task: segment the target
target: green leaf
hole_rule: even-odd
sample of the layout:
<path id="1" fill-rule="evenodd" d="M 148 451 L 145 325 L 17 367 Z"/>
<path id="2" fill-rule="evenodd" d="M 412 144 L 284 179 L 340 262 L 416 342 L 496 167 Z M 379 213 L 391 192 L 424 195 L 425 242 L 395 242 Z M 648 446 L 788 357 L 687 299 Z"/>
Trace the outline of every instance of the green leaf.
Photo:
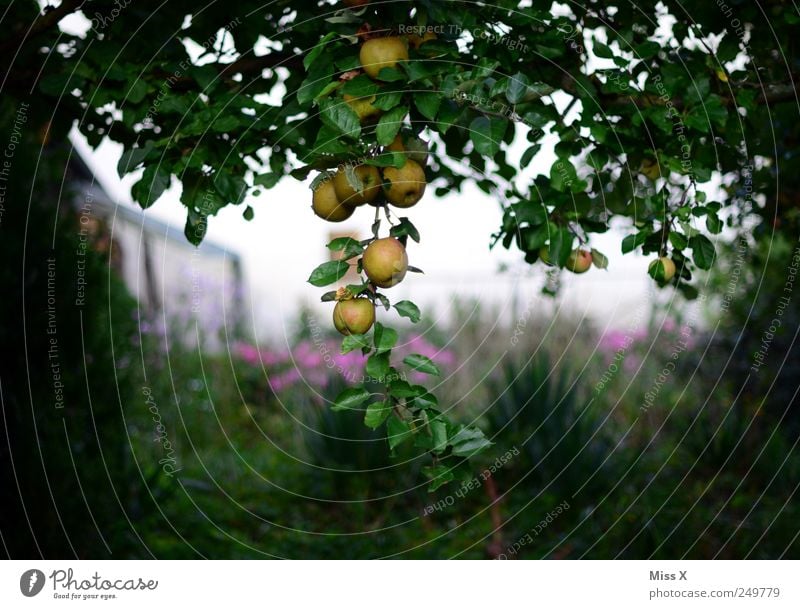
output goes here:
<path id="1" fill-rule="evenodd" d="M 435 395 L 429 392 L 426 392 L 421 394 L 414 397 L 414 407 L 423 410 L 438 407 L 438 400 Z"/>
<path id="2" fill-rule="evenodd" d="M 688 246 L 688 240 L 684 234 L 674 231 L 669 232 L 669 240 L 673 247 L 677 250 L 685 250 Z"/>
<path id="3" fill-rule="evenodd" d="M 349 268 L 349 264 L 343 260 L 325 262 L 318 266 L 310 275 L 308 282 L 317 287 L 322 287 L 335 282 L 342 278 L 347 272 Z"/>
<path id="4" fill-rule="evenodd" d="M 643 244 L 647 238 L 652 232 L 648 230 L 643 230 L 634 235 L 628 235 L 622 240 L 621 249 L 624 255 L 633 251 Z"/>
<path id="5" fill-rule="evenodd" d="M 436 464 L 438 465 L 425 466 L 422 468 L 422 472 L 430 481 L 427 491 L 433 492 L 442 486 L 454 480 L 455 476 L 451 468 L 443 464 Z"/>
<path id="6" fill-rule="evenodd" d="M 441 372 L 437 365 L 429 358 L 420 354 L 410 354 L 404 358 L 403 363 L 420 372 L 427 374 L 439 376 Z"/>
<path id="7" fill-rule="evenodd" d="M 149 207 L 155 203 L 169 186 L 171 177 L 170 173 L 164 169 L 162 165 L 158 164 L 152 164 L 146 168 L 141 179 L 132 186 L 131 193 L 134 199 L 145 209 Z"/>
<path id="8" fill-rule="evenodd" d="M 402 99 L 402 92 L 398 91 L 389 91 L 383 92 L 377 95 L 376 100 L 371 104 L 376 108 L 385 111 L 392 109 L 400 103 Z"/>
<path id="9" fill-rule="evenodd" d="M 604 44 L 594 39 L 592 48 L 594 53 L 597 57 L 610 59 L 614 57 L 614 54 L 611 48 Z"/>
<path id="10" fill-rule="evenodd" d="M 715 213 L 709 213 L 706 218 L 706 225 L 710 233 L 714 234 L 718 234 L 722 231 L 723 227 L 723 223 Z"/>
<path id="11" fill-rule="evenodd" d="M 384 82 L 394 82 L 405 81 L 406 77 L 404 73 L 395 68 L 383 67 L 378 74 L 377 79 Z"/>
<path id="12" fill-rule="evenodd" d="M 392 109 L 381 117 L 376 127 L 376 137 L 379 144 L 385 146 L 391 144 L 403 124 L 403 120 L 407 113 L 407 108 L 402 106 Z"/>
<path id="13" fill-rule="evenodd" d="M 398 446 L 412 437 L 412 432 L 409 424 L 396 417 L 390 417 L 387 423 L 387 438 L 390 448 L 392 451 Z"/>
<path id="14" fill-rule="evenodd" d="M 342 354 L 346 354 L 356 349 L 360 349 L 362 350 L 370 347 L 370 341 L 368 336 L 363 334 L 352 334 L 344 337 L 340 350 Z"/>
<path id="15" fill-rule="evenodd" d="M 692 250 L 692 257 L 698 268 L 705 270 L 709 270 L 713 265 L 715 257 L 715 249 L 713 244 L 705 235 L 699 234 L 689 239 L 689 245 Z"/>
<path id="16" fill-rule="evenodd" d="M 383 353 L 391 350 L 395 345 L 398 338 L 398 334 L 394 329 L 383 326 L 380 322 L 376 322 L 374 326 L 373 336 L 374 344 L 377 353 Z"/>
<path id="17" fill-rule="evenodd" d="M 360 135 L 361 131 L 360 121 L 357 115 L 349 105 L 339 100 L 323 99 L 320 104 L 321 109 L 320 116 L 322 122 L 340 133 L 353 139 L 357 139 Z"/>
<path id="18" fill-rule="evenodd" d="M 342 251 L 342 258 L 346 260 L 363 253 L 364 249 L 360 242 L 350 237 L 340 237 L 331 241 L 327 246 L 331 251 Z"/>
<path id="19" fill-rule="evenodd" d="M 238 117 L 232 114 L 228 114 L 215 120 L 211 127 L 213 131 L 221 133 L 233 131 L 239 126 L 240 122 Z"/>
<path id="20" fill-rule="evenodd" d="M 413 323 L 417 323 L 420 319 L 421 314 L 419 308 L 412 301 L 404 300 L 396 303 L 394 306 L 400 316 L 410 319 Z"/>
<path id="21" fill-rule="evenodd" d="M 368 405 L 365 415 L 364 424 L 371 429 L 377 429 L 388 418 L 392 411 L 392 406 L 391 401 L 385 401 L 383 402 L 374 402 Z"/>
<path id="22" fill-rule="evenodd" d="M 529 84 L 528 77 L 518 71 L 514 76 L 510 77 L 507 81 L 506 92 L 506 97 L 509 102 L 510 103 L 515 105 L 523 101 L 527 93 Z"/>
<path id="23" fill-rule="evenodd" d="M 143 147 L 131 148 L 125 151 L 122 155 L 117 166 L 118 175 L 122 177 L 136 169 L 138 165 L 142 163 L 149 153 L 154 149 L 154 142 L 148 139 Z"/>
<path id="24" fill-rule="evenodd" d="M 440 453 L 446 449 L 448 439 L 447 432 L 447 422 L 437 418 L 430 421 L 429 425 L 432 436 L 433 452 Z"/>
<path id="25" fill-rule="evenodd" d="M 379 167 L 390 167 L 401 168 L 405 165 L 407 158 L 403 152 L 393 151 L 385 151 L 379 156 L 370 158 L 365 160 L 364 164 Z"/>
<path id="26" fill-rule="evenodd" d="M 593 248 L 591 250 L 592 259 L 594 266 L 600 269 L 608 269 L 608 258 L 604 254 Z"/>
<path id="27" fill-rule="evenodd" d="M 317 58 L 321 55 L 328 45 L 326 44 L 337 36 L 337 32 L 329 32 L 313 47 L 303 59 L 303 64 L 306 70 L 308 70 Z"/>
<path id="28" fill-rule="evenodd" d="M 429 120 L 434 120 L 441 104 L 442 98 L 440 94 L 435 92 L 421 92 L 414 95 L 414 104 L 422 115 Z"/>
<path id="29" fill-rule="evenodd" d="M 364 74 L 345 82 L 342 88 L 342 93 L 350 95 L 359 98 L 368 98 L 376 94 L 380 91 L 380 87 L 366 75 Z"/>
<path id="30" fill-rule="evenodd" d="M 390 231 L 390 235 L 396 237 L 408 236 L 413 240 L 418 243 L 420 242 L 420 236 L 418 231 L 414 225 L 410 221 L 407 217 L 401 217 L 398 224 L 392 227 Z"/>
<path id="31" fill-rule="evenodd" d="M 261 186 L 268 189 L 273 188 L 279 182 L 283 175 L 276 172 L 271 172 L 269 173 L 261 174 L 256 176 L 253 181 L 255 186 Z"/>
<path id="32" fill-rule="evenodd" d="M 197 211 L 191 207 L 188 208 L 187 219 L 184 230 L 184 234 L 189 242 L 196 246 L 201 243 L 207 231 L 208 223 L 207 218 L 207 214 Z"/>
<path id="33" fill-rule="evenodd" d="M 494 157 L 500 150 L 500 147 L 507 124 L 506 120 L 498 118 L 490 118 L 482 116 L 474 119 L 470 124 L 469 128 L 470 138 L 474 145 L 475 149 L 479 154 L 490 157 Z"/>
<path id="34" fill-rule="evenodd" d="M 390 367 L 389 356 L 389 352 L 385 352 L 381 353 L 376 353 L 369 357 L 366 363 L 365 368 L 366 374 L 378 382 L 383 382 L 389 372 Z"/>
<path id="35" fill-rule="evenodd" d="M 415 386 L 410 385 L 408 382 L 401 379 L 395 379 L 389 383 L 388 390 L 390 395 L 399 399 L 409 399 L 424 395 L 427 391 L 424 387 L 415 385 Z"/>
<path id="36" fill-rule="evenodd" d="M 567 228 L 556 228 L 550 232 L 549 253 L 550 262 L 560 267 L 565 265 L 572 250 L 572 246 L 574 239 L 573 233 Z"/>
<path id="37" fill-rule="evenodd" d="M 557 159 L 551 167 L 550 172 L 551 185 L 556 191 L 563 192 L 574 191 L 573 188 L 578 181 L 577 171 L 573 164 L 568 159 Z"/>
<path id="38" fill-rule="evenodd" d="M 452 448 L 452 454 L 456 456 L 460 456 L 468 458 L 472 457 L 486 449 L 492 444 L 480 429 L 473 427 L 463 427 L 463 425 L 450 440 L 450 445 Z"/>
<path id="39" fill-rule="evenodd" d="M 369 399 L 371 394 L 364 387 L 352 387 L 344 390 L 335 398 L 334 403 L 331 407 L 332 411 L 352 410 L 356 410 Z"/>
<path id="40" fill-rule="evenodd" d="M 448 101 L 442 104 L 439 110 L 436 123 L 436 127 L 440 133 L 445 134 L 449 129 L 451 127 L 457 123 L 464 109 L 454 102 Z"/>
<path id="41" fill-rule="evenodd" d="M 243 218 L 247 221 L 252 221 L 254 217 L 254 211 L 252 207 L 253 206 L 248 205 L 243 212 Z"/>

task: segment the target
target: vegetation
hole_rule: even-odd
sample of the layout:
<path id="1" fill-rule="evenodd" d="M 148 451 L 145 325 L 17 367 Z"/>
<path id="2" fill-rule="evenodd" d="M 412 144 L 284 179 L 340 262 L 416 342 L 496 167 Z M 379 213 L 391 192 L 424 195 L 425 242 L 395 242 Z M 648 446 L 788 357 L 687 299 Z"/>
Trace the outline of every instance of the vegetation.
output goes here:
<path id="1" fill-rule="evenodd" d="M 8 523 L 21 523 L 34 493 L 48 487 L 53 506 L 42 504 L 39 520 L 59 523 L 29 539 L 2 526 L 4 545 L 26 555 L 94 555 L 101 546 L 129 555 L 373 555 L 478 556 L 770 556 L 796 551 L 791 485 L 774 471 L 796 473 L 792 295 L 800 234 L 796 14 L 781 1 L 699 3 L 689 14 L 677 0 L 572 4 L 499 2 L 252 2 L 204 7 L 177 0 L 158 7 L 94 0 L 85 33 L 68 34 L 59 27 L 85 7 L 81 0 L 47 4 L 21 0 L 3 12 L 5 61 L 0 102 L 5 148 L 0 171 L 0 228 L 7 254 L 4 345 L 26 358 L 2 371 L 8 454 L 24 454 L 28 477 L 4 468 L 4 485 L 19 492 Z M 162 364 L 148 347 L 130 350 L 137 319 L 132 301 L 114 280 L 108 251 L 85 252 L 64 181 L 69 130 L 77 129 L 94 148 L 109 139 L 125 147 L 117 172 L 137 177 L 131 195 L 146 209 L 171 186 L 180 184 L 187 240 L 199 245 L 219 210 L 239 205 L 244 221 L 268 211 L 269 191 L 282 180 L 309 181 L 311 213 L 332 222 L 361 217 L 373 227 L 370 239 L 337 239 L 327 246 L 342 256 L 311 271 L 308 282 L 325 289 L 356 268 L 361 281 L 323 293 L 341 337 L 341 356 L 354 356 L 363 368 L 356 380 L 324 379 L 323 411 L 308 390 L 284 399 L 280 387 L 259 391 L 268 375 L 236 373 L 233 358 L 180 354 L 191 370 L 152 375 Z M 420 376 L 438 379 L 443 367 L 423 352 L 398 353 L 404 322 L 426 323 L 413 301 L 392 302 L 384 291 L 414 276 L 413 247 L 425 247 L 412 216 L 429 196 L 457 192 L 473 184 L 501 203 L 504 218 L 485 243 L 518 250 L 526 262 L 582 274 L 609 265 L 592 236 L 622 226 L 620 251 L 650 256 L 649 274 L 658 286 L 724 309 L 720 329 L 689 348 L 683 337 L 647 352 L 630 380 L 610 369 L 631 361 L 629 340 L 605 370 L 591 347 L 580 355 L 584 368 L 566 368 L 556 350 L 505 364 L 504 373 L 469 394 L 475 403 L 425 386 Z M 270 442 L 298 443 L 291 408 L 336 438 L 304 437 L 307 463 L 319 469 L 293 497 L 318 497 L 297 511 L 285 494 L 301 467 Z M 58 319 L 59 383 L 53 387 L 33 381 L 29 367 L 53 373 L 51 319 Z M 74 523 L 85 517 L 71 481 L 76 478 L 96 531 L 73 543 Z M 694 361 L 715 350 L 729 353 L 719 369 Z M 377 473 L 406 459 L 408 482 Z M 410 540 L 401 531 L 418 513 L 427 514 Z M 378 306 L 397 315 L 397 329 L 374 316 Z M 137 456 L 155 450 L 162 455 L 144 471 Z M 682 369 L 690 380 L 682 387 L 662 380 Z M 146 538 L 125 525 L 133 508 Z M 92 407 L 47 411 L 51 401 Z M 82 277 L 50 273 L 85 264 Z M 770 374 L 780 348 L 789 364 Z M 145 413 L 127 416 L 130 403 L 146 404 Z M 692 422 L 688 429 L 672 428 L 680 413 Z M 676 542 L 677 531 L 687 527 L 696 535 Z M 556 161 L 538 170 L 552 145 Z M 426 496 L 417 483 L 417 470 L 428 479 Z M 250 424 L 276 430 L 266 438 Z M 710 399 L 687 404 L 687 394 Z M 155 407 L 157 442 L 151 441 Z"/>

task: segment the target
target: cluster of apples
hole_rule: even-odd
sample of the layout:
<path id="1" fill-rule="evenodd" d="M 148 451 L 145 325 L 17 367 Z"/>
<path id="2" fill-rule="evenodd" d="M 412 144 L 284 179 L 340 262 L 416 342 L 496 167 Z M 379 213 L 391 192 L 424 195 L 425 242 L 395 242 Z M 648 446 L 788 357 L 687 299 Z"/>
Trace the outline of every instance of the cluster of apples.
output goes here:
<path id="1" fill-rule="evenodd" d="M 408 208 L 418 203 L 424 194 L 427 183 L 424 170 L 420 164 L 411 158 L 407 158 L 402 168 L 386 167 L 381 170 L 373 166 L 364 164 L 355 166 L 352 170 L 360 183 L 360 189 L 354 188 L 347 176 L 347 169 L 341 166 L 332 177 L 323 181 L 314 191 L 312 197 L 312 209 L 317 216 L 331 222 L 340 222 L 349 218 L 359 206 L 374 202 L 382 189 L 386 201 L 395 207 Z M 405 151 L 403 136 L 398 135 L 387 150 Z"/>
<path id="2" fill-rule="evenodd" d="M 370 281 L 376 287 L 389 288 L 402 282 L 408 270 L 408 257 L 405 246 L 396 237 L 388 237 L 372 241 L 367 247 L 362 257 L 362 267 Z M 337 292 L 337 301 L 333 313 L 333 324 L 339 332 L 345 335 L 366 333 L 375 322 L 375 304 L 366 297 L 353 298 L 347 290 L 343 288 Z"/>
<path id="3" fill-rule="evenodd" d="M 312 197 L 312 209 L 317 216 L 332 222 L 340 222 L 349 218 L 357 208 L 366 204 L 391 206 L 404 209 L 416 205 L 424 195 L 427 183 L 423 167 L 427 161 L 427 144 L 409 132 L 400 131 L 384 152 L 402 152 L 407 159 L 401 167 L 388 166 L 381 169 L 367 164 L 359 164 L 351 168 L 339 167 L 333 176 L 323 181 L 315 190 Z M 372 240 L 362 254 L 361 266 L 373 287 L 387 289 L 403 281 L 408 270 L 408 256 L 404 244 L 394 236 Z M 371 299 L 361 296 L 354 297 L 347 289 L 341 288 L 337 293 L 333 316 L 333 324 L 339 332 L 345 335 L 367 333 L 375 321 L 375 305 Z M 391 36 L 367 40 L 362 45 L 359 56 L 363 71 L 372 78 L 376 78 L 383 67 L 394 68 L 397 63 L 408 59 L 408 44 L 422 44 L 423 38 L 412 41 Z M 373 106 L 376 97 L 360 98 L 344 95 L 344 100 L 355 112 L 362 123 L 380 115 L 381 111 Z"/>

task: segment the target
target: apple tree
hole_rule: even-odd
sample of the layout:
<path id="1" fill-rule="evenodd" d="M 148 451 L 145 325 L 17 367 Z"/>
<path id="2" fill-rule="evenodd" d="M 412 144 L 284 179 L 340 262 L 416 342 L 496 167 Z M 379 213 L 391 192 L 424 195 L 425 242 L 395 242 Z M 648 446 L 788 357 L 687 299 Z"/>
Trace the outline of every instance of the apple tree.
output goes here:
<path id="1" fill-rule="evenodd" d="M 794 38 L 800 15 L 782 0 L 727 1 L 686 4 L 672 0 L 584 2 L 356 1 L 194 3 L 172 0 L 156 6 L 139 2 L 66 0 L 46 4 L 19 0 L 4 12 L 2 117 L 9 126 L 20 103 L 31 104 L 42 140 L 58 144 L 76 126 L 93 147 L 108 138 L 125 146 L 118 173 L 138 175 L 131 195 L 146 209 L 169 187 L 179 182 L 186 211 L 186 239 L 199 244 L 215 214 L 228 205 L 241 206 L 244 220 L 271 212 L 269 191 L 281 180 L 311 180 L 314 214 L 335 222 L 359 213 L 373 236 L 363 241 L 339 238 L 327 246 L 342 256 L 313 270 L 308 281 L 321 288 L 337 283 L 353 265 L 363 280 L 322 294 L 323 300 L 334 301 L 334 324 L 344 334 L 343 351 L 360 349 L 369 355 L 366 371 L 382 388 L 349 387 L 332 407 L 365 409 L 365 424 L 386 427 L 390 448 L 407 441 L 431 457 L 426 472 L 434 488 L 452 479 L 490 442 L 477 427 L 454 424 L 428 389 L 398 379 L 401 366 L 436 375 L 436 364 L 420 356 L 392 360 L 397 331 L 375 317 L 376 306 L 416 322 L 421 312 L 411 301 L 391 302 L 391 287 L 414 271 L 404 249 L 410 239 L 425 245 L 413 222 L 414 206 L 472 183 L 502 204 L 503 221 L 487 238 L 487 245 L 518 249 L 526 262 L 579 272 L 607 265 L 606 256 L 592 248 L 592 235 L 622 226 L 621 252 L 651 255 L 650 275 L 663 287 L 672 286 L 690 299 L 698 295 L 697 273 L 712 268 L 721 237 L 739 232 L 751 239 L 768 239 L 776 230 L 795 238 L 799 229 L 800 179 L 797 78 L 800 56 Z M 60 28 L 74 12 L 91 24 L 75 35 Z M 551 146 L 556 160 L 544 167 L 539 152 Z"/>

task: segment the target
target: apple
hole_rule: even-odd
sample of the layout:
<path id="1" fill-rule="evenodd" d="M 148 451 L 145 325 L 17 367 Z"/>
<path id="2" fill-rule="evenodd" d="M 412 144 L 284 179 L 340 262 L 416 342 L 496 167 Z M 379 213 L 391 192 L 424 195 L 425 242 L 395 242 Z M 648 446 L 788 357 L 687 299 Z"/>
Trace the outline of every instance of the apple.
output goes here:
<path id="1" fill-rule="evenodd" d="M 354 171 L 361 181 L 363 188 L 358 192 L 350 185 L 344 168 L 340 168 L 335 175 L 333 179 L 333 184 L 336 195 L 340 202 L 346 205 L 355 207 L 368 203 L 375 199 L 379 192 L 381 187 L 381 180 L 379 172 L 375 167 L 367 165 L 360 165 L 354 168 Z"/>
<path id="2" fill-rule="evenodd" d="M 356 298 L 337 302 L 334 308 L 333 315 L 333 319 L 334 325 L 339 332 L 345 335 L 356 334 L 365 334 L 372 326 L 375 320 L 375 307 L 373 303 L 366 298 Z"/>
<path id="3" fill-rule="evenodd" d="M 660 283 L 668 283 L 675 276 L 676 270 L 676 266 L 673 260 L 666 256 L 662 256 L 651 262 L 648 267 L 648 274 Z"/>
<path id="4" fill-rule="evenodd" d="M 408 50 L 404 41 L 398 37 L 385 37 L 381 38 L 373 38 L 363 43 L 360 50 L 359 56 L 362 67 L 367 74 L 372 78 L 377 78 L 382 68 L 395 68 L 398 62 L 408 60 Z"/>
<path id="5" fill-rule="evenodd" d="M 399 133 L 385 150 L 396 152 L 403 152 L 410 159 L 421 165 L 427 164 L 428 155 L 428 144 L 423 140 L 413 135 L 409 134 Z"/>
<path id="6" fill-rule="evenodd" d="M 400 208 L 407 208 L 416 204 L 424 194 L 426 186 L 426 180 L 424 171 L 418 163 L 412 160 L 408 159 L 402 168 L 388 167 L 384 168 L 383 173 L 384 182 L 383 186 L 385 195 L 388 201 L 393 205 Z"/>
<path id="7" fill-rule="evenodd" d="M 577 274 L 582 274 L 589 270 L 592 264 L 592 256 L 591 252 L 578 248 L 572 251 L 567 259 L 566 268 L 571 271 Z"/>
<path id="8" fill-rule="evenodd" d="M 401 282 L 407 273 L 408 265 L 408 256 L 405 248 L 399 240 L 393 237 L 388 237 L 375 240 L 367 246 L 362 258 L 362 265 L 365 272 L 372 283 L 381 288 L 389 288 Z"/>
<path id="9" fill-rule="evenodd" d="M 344 100 L 357 115 L 362 123 L 367 119 L 380 115 L 382 111 L 372 105 L 376 98 L 375 94 L 369 97 L 357 97 L 347 94 L 343 95 Z"/>
<path id="10" fill-rule="evenodd" d="M 354 8 L 358 7 L 365 6 L 370 3 L 368 2 L 371 0 L 344 0 L 344 4 L 348 7 Z"/>
<path id="11" fill-rule="evenodd" d="M 332 180 L 328 179 L 318 186 L 314 191 L 312 197 L 312 209 L 317 216 L 331 222 L 340 222 L 345 220 L 353 214 L 355 208 L 340 203 L 336 195 Z"/>
<path id="12" fill-rule="evenodd" d="M 666 174 L 662 173 L 661 167 L 656 159 L 650 158 L 644 158 L 640 167 L 640 172 L 653 182 L 660 177 L 664 177 Z"/>

